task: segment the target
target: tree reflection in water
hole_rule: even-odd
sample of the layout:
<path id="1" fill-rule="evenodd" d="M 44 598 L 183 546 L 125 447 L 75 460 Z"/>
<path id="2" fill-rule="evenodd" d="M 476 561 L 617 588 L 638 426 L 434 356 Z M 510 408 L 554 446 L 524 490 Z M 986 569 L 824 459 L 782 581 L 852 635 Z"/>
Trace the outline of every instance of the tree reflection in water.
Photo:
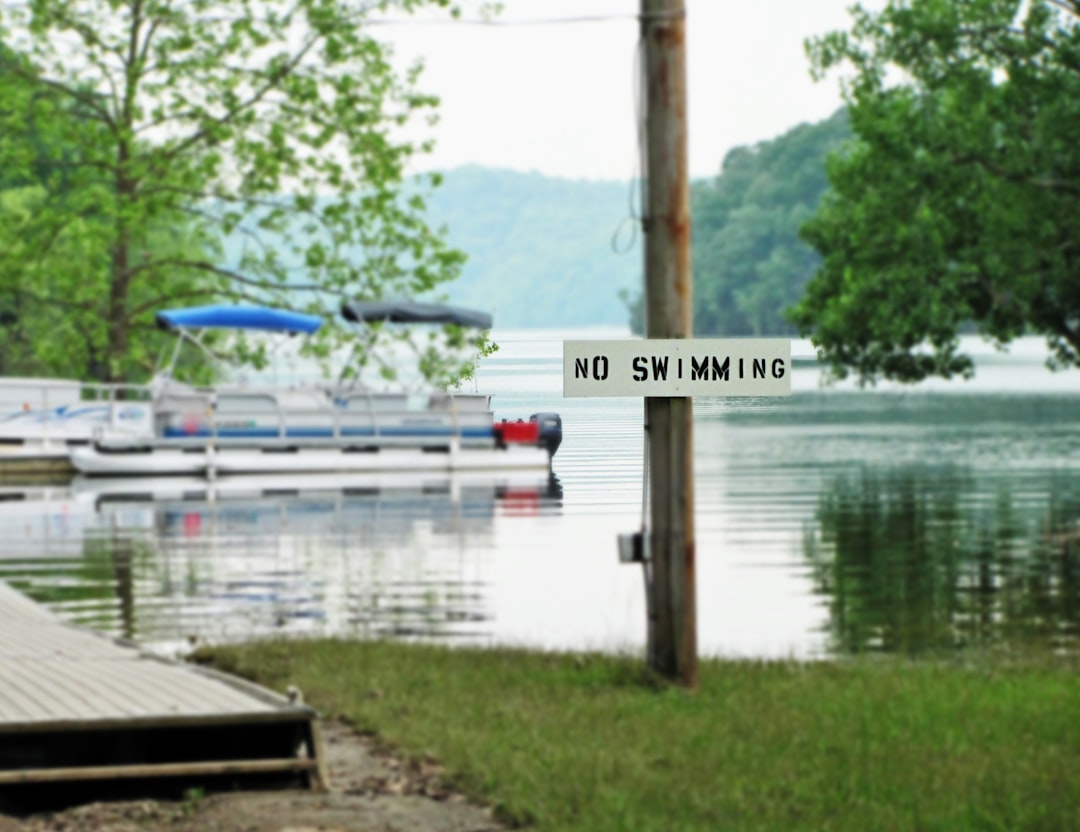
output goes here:
<path id="1" fill-rule="evenodd" d="M 1080 474 L 1048 472 L 999 480 L 997 488 L 989 493 L 970 470 L 957 466 L 913 465 L 890 469 L 874 468 L 835 476 L 822 491 L 814 522 L 805 532 L 804 551 L 812 566 L 815 590 L 829 600 L 831 651 L 840 654 L 874 651 L 922 654 L 974 645 L 1076 651 L 1080 645 Z"/>

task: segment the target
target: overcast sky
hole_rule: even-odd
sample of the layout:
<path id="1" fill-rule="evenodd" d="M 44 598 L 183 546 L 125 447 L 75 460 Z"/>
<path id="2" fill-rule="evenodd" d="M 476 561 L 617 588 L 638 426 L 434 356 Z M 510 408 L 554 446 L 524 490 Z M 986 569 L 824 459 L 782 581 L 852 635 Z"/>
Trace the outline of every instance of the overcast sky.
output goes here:
<path id="1" fill-rule="evenodd" d="M 421 87 L 441 97 L 440 122 L 435 128 L 436 152 L 415 169 L 448 169 L 466 164 L 480 164 L 571 178 L 627 179 L 635 173 L 634 66 L 640 0 L 504 0 L 505 10 L 495 26 L 441 25 L 416 22 L 381 27 L 377 37 L 392 42 L 401 61 L 424 57 L 426 68 Z M 840 106 L 839 82 L 835 76 L 817 84 L 810 79 L 803 44 L 806 37 L 849 27 L 851 0 L 687 0 L 690 175 L 700 177 L 717 174 L 725 153 L 733 147 L 771 138 L 800 123 L 825 118 Z M 533 21 L 612 15 L 615 19 L 594 22 L 506 25 L 512 21 Z"/>

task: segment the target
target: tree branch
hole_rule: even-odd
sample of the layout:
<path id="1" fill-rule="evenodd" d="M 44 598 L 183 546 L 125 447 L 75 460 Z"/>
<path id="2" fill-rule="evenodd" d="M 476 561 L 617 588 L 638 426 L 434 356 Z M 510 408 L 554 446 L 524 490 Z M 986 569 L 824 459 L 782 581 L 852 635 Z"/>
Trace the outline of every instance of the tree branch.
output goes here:
<path id="1" fill-rule="evenodd" d="M 1010 182 L 1028 185 L 1046 190 L 1075 195 L 1080 195 L 1080 185 L 1057 178 L 1032 176 L 1021 174 L 1013 173 L 990 160 L 980 156 L 970 155 L 966 156 L 951 156 L 948 163 L 955 165 L 975 165 L 983 168 L 993 175 Z"/>
<path id="2" fill-rule="evenodd" d="M 253 93 L 251 97 L 230 110 L 220 117 L 212 120 L 210 125 L 205 126 L 179 142 L 163 155 L 165 159 L 173 159 L 206 137 L 211 125 L 218 126 L 230 123 L 241 113 L 259 103 L 265 96 L 278 87 L 280 83 L 294 71 L 322 36 L 317 34 L 303 45 L 286 65 L 270 76 L 266 84 L 260 89 Z"/>
<path id="3" fill-rule="evenodd" d="M 1047 0 L 1048 3 L 1077 18 L 1080 18 L 1080 4 L 1074 0 Z"/>
<path id="4" fill-rule="evenodd" d="M 130 309 L 128 315 L 132 320 L 138 316 L 153 309 L 160 309 L 166 302 L 172 306 L 178 301 L 199 298 L 211 298 L 221 292 L 208 288 L 202 288 L 184 292 L 175 292 L 157 295 L 153 298 Z"/>
<path id="5" fill-rule="evenodd" d="M 99 96 L 70 87 L 60 82 L 41 75 L 31 73 L 16 65 L 12 65 L 9 70 L 24 80 L 34 84 L 40 84 L 80 103 L 97 113 L 101 121 L 107 125 L 111 130 L 115 131 L 116 123 L 107 109 L 102 107 L 99 102 Z"/>
<path id="6" fill-rule="evenodd" d="M 144 272 L 167 266 L 173 266 L 206 272 L 225 279 L 258 288 L 285 291 L 314 291 L 344 296 L 344 293 L 329 289 L 319 284 L 275 284 L 246 277 L 230 269 L 216 265 L 208 261 L 202 260 L 191 260 L 184 258 L 165 258 L 131 267 L 132 274 Z"/>

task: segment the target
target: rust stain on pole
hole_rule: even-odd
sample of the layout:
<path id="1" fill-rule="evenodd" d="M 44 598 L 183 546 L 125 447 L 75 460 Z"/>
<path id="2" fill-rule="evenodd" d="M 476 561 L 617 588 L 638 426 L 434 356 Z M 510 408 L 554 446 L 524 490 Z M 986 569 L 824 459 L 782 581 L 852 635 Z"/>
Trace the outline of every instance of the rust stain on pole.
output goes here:
<path id="1" fill-rule="evenodd" d="M 681 19 L 675 18 L 669 24 L 653 24 L 652 32 L 657 45 L 665 49 L 675 49 L 682 48 L 685 43 L 685 24 Z"/>

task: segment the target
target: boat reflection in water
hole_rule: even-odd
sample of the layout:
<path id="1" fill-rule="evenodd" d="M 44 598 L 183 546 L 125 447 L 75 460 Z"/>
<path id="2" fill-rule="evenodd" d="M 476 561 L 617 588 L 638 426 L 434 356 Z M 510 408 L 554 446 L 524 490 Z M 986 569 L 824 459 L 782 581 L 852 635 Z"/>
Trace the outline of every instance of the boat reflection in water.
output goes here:
<path id="1" fill-rule="evenodd" d="M 472 643 L 486 639 L 492 617 L 489 584 L 499 518 L 561 511 L 562 486 L 554 475 L 521 473 L 509 475 L 417 474 L 233 478 L 208 483 L 204 478 L 122 479 L 74 479 L 67 488 L 8 490 L 0 508 L 0 577 L 74 621 L 114 635 L 135 639 L 160 652 L 179 653 L 194 644 L 276 636 L 325 635 L 438 639 Z"/>

